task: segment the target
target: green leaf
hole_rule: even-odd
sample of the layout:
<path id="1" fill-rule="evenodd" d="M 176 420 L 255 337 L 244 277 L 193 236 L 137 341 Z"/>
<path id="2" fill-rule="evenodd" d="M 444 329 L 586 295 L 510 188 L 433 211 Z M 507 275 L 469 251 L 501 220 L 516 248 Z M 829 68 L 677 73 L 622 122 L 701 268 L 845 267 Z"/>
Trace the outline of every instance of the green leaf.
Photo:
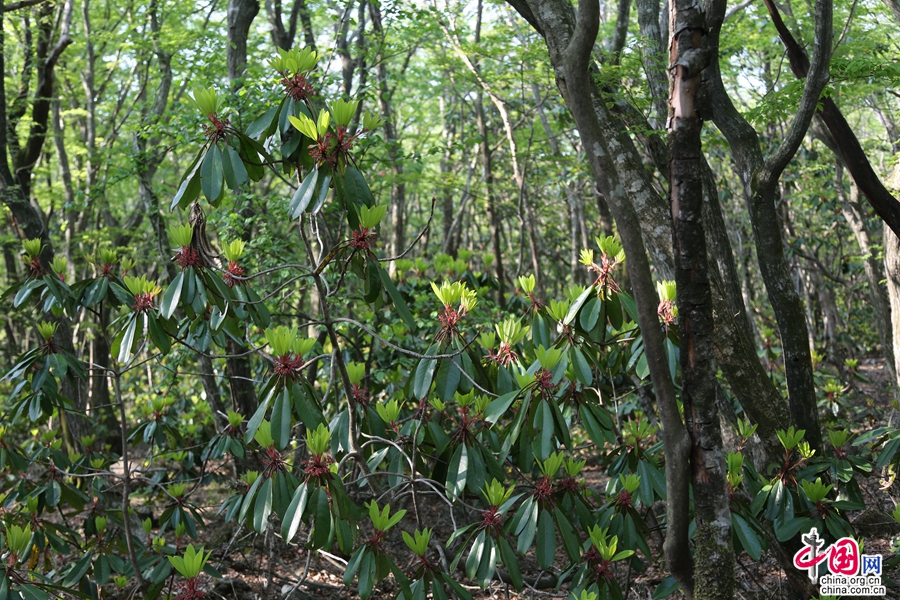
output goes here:
<path id="1" fill-rule="evenodd" d="M 271 423 L 271 431 L 276 449 L 280 451 L 284 449 L 290 439 L 291 425 L 291 412 L 292 402 L 289 391 L 286 387 L 276 400 L 273 409 Z"/>
<path id="2" fill-rule="evenodd" d="M 165 319 L 171 318 L 177 308 L 180 298 L 184 281 L 184 271 L 177 274 L 167 288 L 160 306 L 160 315 Z"/>
<path id="3" fill-rule="evenodd" d="M 68 573 L 63 581 L 63 585 L 75 587 L 75 586 L 85 575 L 90 567 L 93 556 L 93 551 L 88 551 L 76 562 Z"/>
<path id="4" fill-rule="evenodd" d="M 269 402 L 271 398 L 271 393 L 259 406 L 247 425 L 247 429 L 244 436 L 244 443 L 249 444 L 253 439 L 260 425 L 264 419 Z"/>
<path id="5" fill-rule="evenodd" d="M 307 209 L 313 197 L 319 175 L 319 169 L 313 169 L 305 177 L 293 196 L 289 206 L 289 212 L 292 218 L 297 219 Z"/>
<path id="6" fill-rule="evenodd" d="M 186 208 L 198 195 L 201 187 L 200 182 L 201 182 L 200 171 L 203 161 L 201 161 L 201 153 L 198 153 L 182 180 L 180 185 L 170 205 L 170 211 L 174 211 L 176 207 Z"/>
<path id="7" fill-rule="evenodd" d="M 485 410 L 483 416 L 485 421 L 494 424 L 498 421 L 500 417 L 506 414 L 518 395 L 519 391 L 513 391 L 497 398 L 492 401 Z"/>
<path id="8" fill-rule="evenodd" d="M 381 279 L 379 275 L 380 266 L 376 258 L 370 255 L 366 257 L 364 299 L 367 303 L 372 304 L 376 302 L 380 297 L 381 293 Z"/>
<path id="9" fill-rule="evenodd" d="M 416 399 L 422 399 L 426 398 L 430 390 L 435 369 L 437 365 L 437 361 L 432 359 L 422 359 L 417 366 L 414 377 L 413 393 Z M 438 353 L 439 348 L 436 343 L 426 350 L 425 355 L 430 356 Z"/>
<path id="10" fill-rule="evenodd" d="M 281 535 L 285 543 L 289 543 L 297 535 L 297 531 L 300 527 L 300 523 L 303 519 L 303 511 L 306 510 L 306 501 L 308 497 L 308 489 L 305 483 L 301 483 L 294 495 L 281 523 Z"/>
<path id="11" fill-rule="evenodd" d="M 254 530 L 258 533 L 264 533 L 268 525 L 268 520 L 272 507 L 272 479 L 266 478 L 264 482 L 260 487 L 255 503 L 253 524 Z"/>
<path id="12" fill-rule="evenodd" d="M 280 106 L 273 106 L 266 111 L 252 123 L 248 127 L 245 134 L 249 137 L 257 139 L 264 134 L 267 136 L 271 134 L 269 131 L 275 120 L 279 110 Z"/>
<path id="13" fill-rule="evenodd" d="M 485 546 L 485 531 L 482 530 L 476 537 L 468 556 L 465 566 L 466 575 L 470 579 L 474 579 L 477 573 L 478 568 L 480 564 Z"/>
<path id="14" fill-rule="evenodd" d="M 465 444 L 460 444 L 454 452 L 449 465 L 446 484 L 448 495 L 452 498 L 460 497 L 459 496 L 465 488 L 468 475 L 468 452 Z"/>
<path id="15" fill-rule="evenodd" d="M 569 520 L 557 505 L 554 510 L 557 526 L 565 549 L 570 560 L 577 562 L 580 557 L 580 553 L 581 545 L 577 536 Z"/>
<path id="16" fill-rule="evenodd" d="M 785 520 L 776 519 L 774 526 L 776 537 L 779 541 L 784 542 L 788 541 L 802 531 L 807 531 L 815 525 L 815 521 L 808 517 L 796 517 Z"/>
<path id="17" fill-rule="evenodd" d="M 545 321 L 540 314 L 535 313 L 532 324 L 532 339 L 535 347 L 542 346 L 550 349 L 551 345 L 549 330 Z"/>
<path id="18" fill-rule="evenodd" d="M 571 306 L 563 321 L 564 326 L 571 324 L 578 312 L 588 299 L 593 292 L 593 286 L 588 286 L 578 297 Z"/>
<path id="19" fill-rule="evenodd" d="M 131 351 L 134 341 L 137 323 L 138 313 L 133 313 L 130 317 L 120 342 L 117 359 L 120 364 L 124 364 L 128 363 L 131 357 Z"/>
<path id="20" fill-rule="evenodd" d="M 358 215 L 360 207 L 365 206 L 370 207 L 375 204 L 374 198 L 361 172 L 354 167 L 348 167 L 345 171 L 345 190 L 348 199 L 355 209 Z"/>
<path id="21" fill-rule="evenodd" d="M 248 173 L 244 164 L 237 151 L 228 144 L 222 154 L 225 181 L 229 189 L 236 190 L 243 184 L 249 181 Z"/>
<path id="22" fill-rule="evenodd" d="M 579 382 L 586 386 L 590 386 L 593 382 L 592 375 L 592 371 L 588 362 L 584 355 L 579 348 L 573 346 L 570 351 L 570 361 L 574 368 L 575 375 Z"/>
<path id="23" fill-rule="evenodd" d="M 486 537 L 481 561 L 476 574 L 476 580 L 479 586 L 483 589 L 487 588 L 493 578 L 495 572 L 498 552 L 492 537 Z"/>
<path id="24" fill-rule="evenodd" d="M 458 367 L 454 362 L 454 358 L 442 359 L 435 382 L 435 390 L 442 401 L 447 401 L 453 398 L 459 384 L 461 375 Z"/>
<path id="25" fill-rule="evenodd" d="M 415 331 L 417 327 L 416 322 L 406 303 L 402 297 L 385 269 L 379 267 L 379 274 L 384 288 L 388 293 L 394 307 L 401 318 L 411 331 Z"/>
<path id="26" fill-rule="evenodd" d="M 540 455 L 537 457 L 541 460 L 545 460 L 555 450 L 553 441 L 555 429 L 552 410 L 546 401 L 542 401 L 535 413 L 534 428 L 540 431 Z"/>
<path id="27" fill-rule="evenodd" d="M 537 549 L 536 553 L 538 563 L 541 568 L 546 570 L 550 568 L 554 560 L 556 551 L 556 534 L 552 517 L 546 509 L 542 509 L 538 519 L 536 543 Z"/>
<path id="28" fill-rule="evenodd" d="M 652 600 L 661 600 L 670 596 L 676 592 L 679 588 L 679 585 L 676 579 L 670 575 L 665 578 L 655 589 L 652 596 Z"/>
<path id="29" fill-rule="evenodd" d="M 743 548 L 752 559 L 759 560 L 762 552 L 762 545 L 760 540 L 753 528 L 742 517 L 736 513 L 732 512 L 732 527 L 736 534 Z"/>
<path id="30" fill-rule="evenodd" d="M 30 296 L 33 291 L 44 285 L 43 281 L 39 279 L 32 279 L 25 282 L 17 292 L 14 298 L 13 307 L 16 308 L 20 307 Z"/>
<path id="31" fill-rule="evenodd" d="M 367 549 L 365 545 L 361 545 L 353 554 L 347 564 L 343 578 L 344 585 L 349 586 L 359 569 L 361 561 Z"/>
<path id="32" fill-rule="evenodd" d="M 593 330 L 597 323 L 602 309 L 602 301 L 598 298 L 594 297 L 587 301 L 582 311 L 581 311 L 579 320 L 583 329 L 587 332 L 589 332 Z"/>
<path id="33" fill-rule="evenodd" d="M 22 584 L 18 586 L 18 590 L 24 598 L 26 600 L 49 600 L 49 594 L 43 590 L 28 584 Z"/>
<path id="34" fill-rule="evenodd" d="M 499 538 L 499 543 L 500 557 L 508 572 L 514 588 L 518 590 L 522 589 L 523 583 L 519 561 L 513 549 L 505 537 L 501 535 Z"/>
<path id="35" fill-rule="evenodd" d="M 171 342 L 168 334 L 158 320 L 155 315 L 149 315 L 149 326 L 150 336 L 153 342 L 163 355 L 168 355 L 171 349 Z"/>
<path id="36" fill-rule="evenodd" d="M 221 150 L 214 143 L 209 149 L 203 161 L 201 169 L 201 186 L 204 194 L 209 202 L 213 204 L 217 203 L 221 196 L 223 191 L 223 164 Z"/>
<path id="37" fill-rule="evenodd" d="M 364 600 L 368 599 L 371 595 L 373 590 L 376 573 L 376 567 L 375 558 L 373 554 L 369 552 L 365 552 L 360 563 L 359 574 L 359 587 L 358 589 L 360 597 Z"/>
<path id="38" fill-rule="evenodd" d="M 315 523 L 315 528 L 313 534 L 313 547 L 318 548 L 324 548 L 328 545 L 332 532 L 332 516 L 330 510 L 328 496 L 324 489 L 319 489 L 317 496 L 317 501 Z"/>

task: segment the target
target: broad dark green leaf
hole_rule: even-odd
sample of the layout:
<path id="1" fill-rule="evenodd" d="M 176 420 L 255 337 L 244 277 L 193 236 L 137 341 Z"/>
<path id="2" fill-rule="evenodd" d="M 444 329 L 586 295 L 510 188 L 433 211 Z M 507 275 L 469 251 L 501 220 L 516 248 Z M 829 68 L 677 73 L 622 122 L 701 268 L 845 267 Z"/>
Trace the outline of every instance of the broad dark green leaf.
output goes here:
<path id="1" fill-rule="evenodd" d="M 732 528 L 735 532 L 743 548 L 752 559 L 759 560 L 762 552 L 762 543 L 758 536 L 751 526 L 741 516 L 736 513 L 732 512 Z"/>
<path id="2" fill-rule="evenodd" d="M 586 386 L 590 386 L 593 382 L 593 375 L 590 365 L 582 352 L 579 348 L 573 346 L 570 350 L 570 360 L 577 379 L 581 383 Z"/>
<path id="3" fill-rule="evenodd" d="M 484 420 L 490 423 L 497 423 L 500 417 L 506 414 L 518 395 L 518 391 L 514 391 L 503 395 L 493 400 L 484 411 Z"/>
<path id="4" fill-rule="evenodd" d="M 402 297 L 385 269 L 379 267 L 379 274 L 385 290 L 387 291 L 393 305 L 401 318 L 411 331 L 415 331 L 417 327 L 416 322 L 406 303 Z"/>
<path id="5" fill-rule="evenodd" d="M 540 314 L 535 313 L 532 324 L 532 338 L 535 346 L 543 346 L 546 348 L 551 348 L 550 333 L 546 322 Z"/>
<path id="6" fill-rule="evenodd" d="M 93 551 L 88 551 L 74 564 L 67 574 L 63 581 L 63 585 L 68 586 L 75 586 L 87 572 L 90 567 L 93 556 Z"/>
<path id="7" fill-rule="evenodd" d="M 452 398 L 456 392 L 461 376 L 459 368 L 454 361 L 459 360 L 456 358 L 446 358 L 441 361 L 435 381 L 435 390 L 441 400 L 448 401 Z"/>
<path id="8" fill-rule="evenodd" d="M 201 187 L 201 177 L 200 173 L 202 162 L 201 158 L 202 150 L 194 160 L 183 178 L 179 187 L 170 205 L 170 211 L 174 211 L 176 207 L 184 208 L 197 198 Z"/>
<path id="9" fill-rule="evenodd" d="M 468 475 L 468 453 L 465 444 L 460 444 L 454 452 L 449 465 L 448 470 L 446 486 L 448 495 L 453 498 L 458 497 L 465 488 Z"/>
<path id="10" fill-rule="evenodd" d="M 268 523 L 268 519 L 272 509 L 272 478 L 266 478 L 259 490 L 255 503 L 253 523 L 254 530 L 258 533 L 265 533 Z"/>
<path id="11" fill-rule="evenodd" d="M 362 206 L 372 207 L 375 203 L 374 198 L 361 172 L 354 167 L 348 167 L 345 171 L 345 188 L 347 197 L 353 207 L 357 210 L 357 215 Z"/>
<path id="12" fill-rule="evenodd" d="M 513 587 L 517 590 L 522 589 L 523 583 L 519 561 L 513 549 L 505 537 L 501 535 L 499 538 L 499 543 L 500 557 L 512 581 Z"/>
<path id="13" fill-rule="evenodd" d="M 313 169 L 307 174 L 294 194 L 289 206 L 289 212 L 292 218 L 296 219 L 307 209 L 313 197 L 319 175 L 319 169 Z"/>
<path id="14" fill-rule="evenodd" d="M 317 496 L 317 502 L 313 536 L 313 546 L 316 548 L 326 548 L 332 536 L 332 517 L 330 509 L 328 496 L 324 489 L 319 489 Z"/>
<path id="15" fill-rule="evenodd" d="M 359 577 L 359 587 L 358 589 L 360 597 L 364 600 L 368 599 L 371 595 L 373 590 L 376 574 L 376 569 L 375 558 L 373 554 L 369 552 L 365 552 L 362 557 L 358 573 Z"/>
<path id="16" fill-rule="evenodd" d="M 209 202 L 214 205 L 218 202 L 223 192 L 223 164 L 221 151 L 217 145 L 212 144 L 203 160 L 201 171 L 201 186 L 204 194 Z"/>
<path id="17" fill-rule="evenodd" d="M 554 560 L 556 551 L 556 533 L 551 514 L 545 509 L 541 509 L 538 519 L 536 539 L 536 554 L 538 563 L 541 568 L 546 570 L 550 568 Z"/>
<path id="18" fill-rule="evenodd" d="M 229 189 L 236 190 L 240 186 L 249 181 L 248 173 L 243 161 L 236 150 L 229 145 L 227 145 L 222 153 L 223 163 L 223 170 L 226 183 Z"/>
<path id="19" fill-rule="evenodd" d="M 264 419 L 271 398 L 270 394 L 259 406 L 247 425 L 247 429 L 245 433 L 244 440 L 245 444 L 249 444 L 253 439 L 257 430 Z"/>
<path id="20" fill-rule="evenodd" d="M 160 315 L 165 319 L 171 318 L 177 308 L 182 292 L 185 276 L 185 272 L 181 271 L 174 278 L 167 288 L 163 296 L 162 302 L 160 306 Z"/>
<path id="21" fill-rule="evenodd" d="M 379 300 L 381 293 L 381 278 L 379 274 L 380 266 L 377 260 L 372 255 L 366 256 L 365 263 L 365 276 L 364 299 L 367 303 L 372 304 Z"/>
<path id="22" fill-rule="evenodd" d="M 365 545 L 361 545 L 353 554 L 347 564 L 343 577 L 343 584 L 349 586 L 358 571 L 363 556 L 367 549 Z"/>
<path id="23" fill-rule="evenodd" d="M 286 387 L 276 400 L 273 408 L 271 420 L 271 431 L 276 449 L 280 451 L 284 449 L 290 439 L 291 425 L 291 414 L 292 402 L 289 391 Z"/>
<path id="24" fill-rule="evenodd" d="M 431 387 L 435 369 L 437 365 L 437 360 L 427 359 L 422 359 L 417 366 L 414 377 L 413 391 L 415 398 L 420 399 L 427 397 Z M 440 347 L 436 344 L 431 346 L 426 350 L 425 355 L 430 356 L 438 353 Z"/>
<path id="25" fill-rule="evenodd" d="M 247 136 L 258 139 L 265 134 L 266 137 L 271 134 L 270 129 L 276 120 L 280 106 L 272 106 L 259 117 L 249 125 L 245 133 Z"/>
<path id="26" fill-rule="evenodd" d="M 571 324 L 578 312 L 588 299 L 594 293 L 593 286 L 588 286 L 578 297 L 571 306 L 563 321 L 564 326 Z"/>
<path id="27" fill-rule="evenodd" d="M 138 317 L 138 313 L 133 313 L 129 318 L 120 343 L 117 359 L 120 364 L 127 364 L 131 358 L 132 354 L 132 347 L 134 343 Z"/>
<path id="28" fill-rule="evenodd" d="M 579 320 L 582 327 L 587 333 L 593 330 L 597 323 L 602 309 L 602 300 L 596 297 L 594 297 L 586 302 L 583 309 L 580 314 Z"/>
<path id="29" fill-rule="evenodd" d="M 485 532 L 482 530 L 476 537 L 474 542 L 470 550 L 465 566 L 466 575 L 470 579 L 474 579 L 477 573 L 478 568 L 481 562 L 485 546 Z"/>

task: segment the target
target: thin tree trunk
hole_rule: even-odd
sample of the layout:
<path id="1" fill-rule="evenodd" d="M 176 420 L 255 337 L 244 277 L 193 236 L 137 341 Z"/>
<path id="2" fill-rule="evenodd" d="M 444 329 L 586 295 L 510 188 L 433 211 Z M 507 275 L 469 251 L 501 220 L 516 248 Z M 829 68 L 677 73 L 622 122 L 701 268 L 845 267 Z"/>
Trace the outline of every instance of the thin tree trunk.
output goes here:
<path id="1" fill-rule="evenodd" d="M 799 428 L 805 430 L 806 438 L 814 449 L 822 451 L 822 437 L 819 425 L 809 343 L 803 305 L 793 284 L 785 257 L 780 228 L 771 224 L 777 223 L 776 200 L 780 175 L 802 141 L 814 113 L 819 96 L 826 83 L 831 45 L 831 4 L 825 0 L 816 2 L 816 27 L 814 64 L 806 83 L 798 112 L 780 146 L 766 161 L 763 157 L 756 132 L 734 108 L 722 82 L 717 59 L 713 60 L 705 75 L 708 81 L 713 119 L 730 144 L 739 177 L 743 185 L 752 223 L 761 272 L 778 324 L 783 344 L 791 413 Z M 712 0 L 707 13 L 710 25 L 709 45 L 715 58 L 718 54 L 718 41 L 725 5 L 722 0 Z"/>
<path id="2" fill-rule="evenodd" d="M 894 366 L 894 342 L 891 332 L 891 307 L 888 291 L 879 283 L 885 279 L 882 264 L 878 262 L 872 250 L 874 243 L 871 233 L 866 222 L 865 215 L 859 196 L 859 189 L 851 178 L 849 198 L 845 192 L 843 185 L 843 166 L 837 161 L 835 173 L 835 188 L 842 205 L 844 217 L 853 232 L 863 258 L 863 265 L 869 291 L 869 295 L 876 320 L 876 327 L 884 356 L 889 370 L 892 374 L 892 380 L 896 380 L 896 372 Z"/>
<path id="3" fill-rule="evenodd" d="M 675 253 L 678 316 L 682 378 L 682 399 L 687 430 L 691 440 L 691 463 L 696 529 L 695 536 L 694 599 L 732 600 L 734 593 L 733 554 L 729 497 L 727 490 L 724 450 L 718 409 L 714 354 L 714 327 L 703 215 L 703 159 L 701 143 L 702 122 L 698 114 L 698 100 L 703 64 L 693 64 L 690 57 L 705 46 L 705 19 L 699 5 L 691 0 L 673 0 L 671 17 L 670 68 L 672 72 L 668 134 L 670 158 L 670 198 L 673 222 L 673 246 Z"/>
<path id="4" fill-rule="evenodd" d="M 519 165 L 517 145 L 513 129 L 513 125 L 506 102 L 501 99 L 483 77 L 478 63 L 473 61 L 463 50 L 460 40 L 452 34 L 442 21 L 438 21 L 455 52 L 475 77 L 482 89 L 488 96 L 497 109 L 504 127 L 506 138 L 510 153 L 510 161 L 520 197 L 525 193 L 525 177 Z M 536 290 L 542 286 L 536 228 L 536 219 L 531 204 L 523 198 L 523 204 L 533 272 L 536 279 Z M 480 42 L 483 5 L 483 0 L 479 0 L 477 14 L 474 41 L 476 47 Z M 481 105 L 481 118 L 483 122 L 483 95 L 479 91 L 477 105 Z M 495 243 L 495 254 L 497 254 L 498 274 L 502 271 L 500 256 Z M 503 289 L 502 277 L 498 275 Z"/>
<path id="5" fill-rule="evenodd" d="M 391 191 L 390 220 L 391 227 L 390 250 L 392 256 L 398 256 L 405 250 L 406 208 L 406 189 L 402 159 L 402 148 L 391 95 L 388 84 L 385 50 L 385 36 L 380 8 L 377 3 L 371 2 L 368 6 L 373 28 L 379 41 L 378 52 L 376 57 L 380 107 L 384 123 L 383 127 L 387 149 L 388 159 L 391 169 Z M 396 269 L 396 263 L 392 261 L 389 265 L 389 275 L 394 276 Z"/>
<path id="6" fill-rule="evenodd" d="M 260 9 L 258 0 L 229 0 L 226 14 L 228 33 L 228 42 L 226 52 L 228 78 L 234 90 L 242 85 L 239 80 L 243 76 L 247 60 L 247 47 L 249 32 L 253 21 Z"/>
<path id="7" fill-rule="evenodd" d="M 887 286 L 891 312 L 891 326 L 892 340 L 895 348 L 900 348 L 900 239 L 886 226 L 884 232 L 884 257 L 885 273 L 887 280 Z M 900 374 L 900 352 L 894 352 L 894 371 Z"/>

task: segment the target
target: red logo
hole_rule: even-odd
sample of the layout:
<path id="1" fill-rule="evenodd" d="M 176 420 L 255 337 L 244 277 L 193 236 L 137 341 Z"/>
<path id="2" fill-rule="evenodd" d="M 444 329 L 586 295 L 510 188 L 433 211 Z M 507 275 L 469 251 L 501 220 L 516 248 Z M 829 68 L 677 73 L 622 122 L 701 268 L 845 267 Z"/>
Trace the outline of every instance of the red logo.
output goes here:
<path id="1" fill-rule="evenodd" d="M 803 547 L 794 556 L 793 563 L 796 568 L 808 570 L 809 576 L 813 583 L 818 582 L 818 565 L 824 561 L 828 560 L 828 568 L 831 574 L 852 576 L 858 574 L 860 563 L 859 547 L 857 542 L 851 538 L 845 537 L 821 550 L 824 540 L 818 536 L 817 528 L 812 528 L 809 533 L 801 536 Z"/>

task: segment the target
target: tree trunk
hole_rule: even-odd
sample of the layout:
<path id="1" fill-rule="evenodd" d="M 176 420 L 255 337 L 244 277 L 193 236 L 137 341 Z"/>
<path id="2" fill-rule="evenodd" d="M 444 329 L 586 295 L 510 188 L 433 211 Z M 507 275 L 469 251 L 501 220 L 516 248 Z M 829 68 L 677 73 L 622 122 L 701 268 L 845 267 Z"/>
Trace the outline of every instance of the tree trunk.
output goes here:
<path id="1" fill-rule="evenodd" d="M 643 336 L 650 374 L 659 403 L 667 458 L 666 463 L 668 528 L 666 534 L 665 553 L 670 570 L 689 594 L 693 591 L 690 550 L 688 544 L 688 456 L 690 443 L 678 410 L 673 383 L 670 379 L 657 312 L 658 298 L 652 279 L 637 212 L 643 200 L 650 200 L 638 184 L 628 188 L 629 197 L 625 198 L 619 181 L 620 171 L 631 172 L 624 164 L 623 140 L 618 134 L 608 135 L 610 123 L 606 122 L 605 104 L 593 94 L 594 88 L 589 68 L 591 53 L 599 25 L 599 8 L 596 0 L 582 0 L 578 6 L 579 15 L 577 29 L 571 5 L 566 2 L 551 0 L 511 0 L 511 4 L 544 36 L 559 88 L 574 117 L 598 186 L 609 201 L 628 258 L 626 263 L 638 310 L 638 321 Z"/>
<path id="2" fill-rule="evenodd" d="M 390 224 L 391 228 L 390 247 L 390 256 L 398 256 L 405 250 L 406 206 L 406 189 L 402 159 L 402 148 L 387 80 L 386 58 L 384 53 L 385 47 L 385 36 L 380 8 L 377 3 L 373 2 L 369 4 L 369 13 L 375 33 L 378 38 L 377 71 L 380 107 L 384 123 L 383 127 L 389 164 L 391 168 L 391 187 Z M 396 263 L 392 261 L 389 265 L 389 272 L 392 278 L 396 271 Z"/>
<path id="3" fill-rule="evenodd" d="M 247 45 L 249 33 L 252 23 L 260 9 L 258 0 L 229 0 L 227 11 L 228 44 L 226 53 L 228 78 L 234 90 L 241 86 L 240 79 L 243 75 L 247 59 Z"/>
<path id="4" fill-rule="evenodd" d="M 843 185 L 843 166 L 838 161 L 835 172 L 835 187 L 843 209 L 843 214 L 854 235 L 863 257 L 863 265 L 869 291 L 870 298 L 883 355 L 887 363 L 887 367 L 892 375 L 892 381 L 896 381 L 896 371 L 894 365 L 894 340 L 891 334 L 891 305 L 887 290 L 880 283 L 885 279 L 883 266 L 878 262 L 872 249 L 875 243 L 866 221 L 866 216 L 860 199 L 859 189 L 851 178 L 849 198 L 845 192 Z"/>
<path id="5" fill-rule="evenodd" d="M 900 239 L 886 226 L 884 232 L 884 263 L 890 307 L 892 340 L 895 348 L 900 348 Z M 894 362 L 893 366 L 895 373 L 900 373 L 900 352 L 894 352 Z"/>
<path id="6" fill-rule="evenodd" d="M 694 578 L 694 598 L 731 600 L 734 595 L 733 555 L 729 498 L 727 490 L 724 450 L 716 396 L 717 392 L 714 357 L 714 327 L 703 215 L 703 158 L 698 100 L 703 64 L 692 64 L 691 57 L 705 46 L 705 20 L 699 5 L 691 0 L 673 0 L 671 13 L 670 68 L 672 75 L 668 132 L 670 159 L 670 198 L 673 223 L 673 246 L 675 253 L 678 317 L 682 374 L 682 399 L 687 430 L 691 440 L 691 467 L 696 524 Z"/>
<path id="7" fill-rule="evenodd" d="M 443 184 L 442 189 L 441 207 L 442 215 L 442 251 L 455 259 L 457 255 L 456 245 L 453 234 L 454 204 L 452 189 L 449 183 L 452 172 L 451 166 L 453 161 L 453 142 L 456 132 L 456 119 L 451 116 L 449 106 L 450 99 L 448 94 L 443 94 L 440 99 L 440 109 L 443 128 L 443 140 L 444 150 L 439 167 Z"/>
<path id="8" fill-rule="evenodd" d="M 780 175 L 802 141 L 814 113 L 819 96 L 826 83 L 831 44 L 831 5 L 823 0 L 816 3 L 816 50 L 814 64 L 806 83 L 798 112 L 780 146 L 768 159 L 764 160 L 756 132 L 735 109 L 723 85 L 716 57 L 705 73 L 709 86 L 713 120 L 726 137 L 732 150 L 737 172 L 743 186 L 750 214 L 762 276 L 776 316 L 783 345 L 791 413 L 798 427 L 806 431 L 806 438 L 814 449 L 822 451 L 822 436 L 819 428 L 810 350 L 803 305 L 793 284 L 785 257 L 780 228 L 772 225 L 778 222 L 776 203 Z M 718 56 L 718 39 L 724 14 L 725 3 L 721 0 L 715 0 L 710 3 L 707 15 L 710 23 L 709 45 L 714 57 Z"/>

